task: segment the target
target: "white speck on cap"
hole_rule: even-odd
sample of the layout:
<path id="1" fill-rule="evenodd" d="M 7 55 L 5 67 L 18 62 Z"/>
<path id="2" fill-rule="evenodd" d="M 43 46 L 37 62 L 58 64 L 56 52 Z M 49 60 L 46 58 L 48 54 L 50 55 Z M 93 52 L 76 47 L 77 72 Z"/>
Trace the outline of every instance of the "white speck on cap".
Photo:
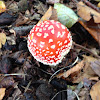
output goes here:
<path id="1" fill-rule="evenodd" d="M 50 53 L 50 51 L 46 51 L 46 53 Z"/>
<path id="2" fill-rule="evenodd" d="M 44 47 L 41 43 L 40 46 L 42 49 Z"/>
<path id="3" fill-rule="evenodd" d="M 53 25 L 50 25 L 48 28 L 48 30 L 53 29 L 54 29 Z"/>
<path id="4" fill-rule="evenodd" d="M 36 43 L 36 39 L 31 40 L 35 43 Z"/>
<path id="5" fill-rule="evenodd" d="M 53 39 L 49 39 L 49 43 L 53 42 Z"/>
<path id="6" fill-rule="evenodd" d="M 58 30 L 57 38 L 61 36 L 60 30 L 59 32 Z"/>
<path id="7" fill-rule="evenodd" d="M 60 47 L 62 44 L 62 42 L 60 42 L 59 45 Z"/>
<path id="8" fill-rule="evenodd" d="M 65 29 L 65 26 L 63 25 L 61 25 L 62 29 Z"/>
<path id="9" fill-rule="evenodd" d="M 37 36 L 41 36 L 43 34 L 41 33 L 37 33 Z"/>
<path id="10" fill-rule="evenodd" d="M 44 37 L 42 38 L 48 38 L 46 37 L 50 35 L 48 33 L 44 33 Z"/>
<path id="11" fill-rule="evenodd" d="M 44 44 L 46 43 L 41 41 L 40 44 Z"/>
<path id="12" fill-rule="evenodd" d="M 50 25 L 45 25 L 45 27 L 48 27 Z"/>
<path id="13" fill-rule="evenodd" d="M 51 45 L 51 48 L 54 49 L 55 49 L 55 45 Z"/>
<path id="14" fill-rule="evenodd" d="M 41 29 L 40 27 L 39 32 L 42 32 L 42 28 Z"/>
<path id="15" fill-rule="evenodd" d="M 59 28 L 61 27 L 57 24 L 56 26 Z"/>
<path id="16" fill-rule="evenodd" d="M 53 54 L 53 52 L 49 53 L 52 54 Z"/>
<path id="17" fill-rule="evenodd" d="M 54 34 L 54 29 L 53 30 L 52 28 L 51 33 Z"/>
<path id="18" fill-rule="evenodd" d="M 68 42 L 66 39 L 64 42 L 64 44 Z"/>

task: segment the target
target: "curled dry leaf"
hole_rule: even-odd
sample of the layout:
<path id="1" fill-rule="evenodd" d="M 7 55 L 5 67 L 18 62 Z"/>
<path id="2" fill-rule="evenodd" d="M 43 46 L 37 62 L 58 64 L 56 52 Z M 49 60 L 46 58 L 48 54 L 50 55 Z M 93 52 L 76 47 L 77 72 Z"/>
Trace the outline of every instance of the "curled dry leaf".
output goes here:
<path id="1" fill-rule="evenodd" d="M 83 69 L 81 69 L 82 71 L 79 71 L 80 72 L 74 73 L 72 74 L 73 77 L 72 78 L 73 78 L 73 83 L 79 83 L 80 81 L 83 81 L 83 79 L 87 78 L 87 79 L 90 79 L 91 77 L 96 77 L 96 73 L 93 71 L 93 69 L 90 67 L 90 63 L 96 61 L 97 59 L 91 56 L 86 56 L 86 55 L 83 55 L 84 58 L 83 58 L 83 60 L 85 64 Z M 74 74 L 75 74 L 75 75 Z M 74 76 L 73 75 L 74 75 Z"/>
<path id="2" fill-rule="evenodd" d="M 93 85 L 90 91 L 90 93 L 92 100 L 100 100 L 100 81 L 99 81 L 94 85 Z"/>
<path id="3" fill-rule="evenodd" d="M 2 1 L 0 1 L 0 13 L 4 12 L 6 9 L 5 3 Z"/>
<path id="4" fill-rule="evenodd" d="M 7 89 L 4 88 L 0 88 L 0 100 L 2 100 L 5 94 L 5 90 Z"/>
<path id="5" fill-rule="evenodd" d="M 78 83 L 82 81 L 83 81 L 84 78 L 87 78 L 88 79 L 97 75 L 95 73 L 90 66 L 90 62 L 97 60 L 97 59 L 90 56 L 84 56 L 86 55 L 82 56 L 85 58 L 75 66 L 67 71 L 63 73 L 58 74 L 57 76 L 58 78 L 63 77 L 68 79 L 72 82 L 74 83 Z M 70 74 L 70 78 L 66 78 L 69 76 Z"/>
<path id="6" fill-rule="evenodd" d="M 29 21 L 29 18 L 25 16 L 24 16 L 21 14 L 20 14 L 18 19 L 16 21 L 16 25 L 17 27 L 22 25 Z"/>
<path id="7" fill-rule="evenodd" d="M 82 2 L 79 2 L 77 5 L 77 12 L 80 17 L 87 21 L 88 21 L 93 17 L 90 15 L 93 15 L 94 21 L 96 23 L 100 23 L 100 13 L 99 13 L 93 9 L 87 6 Z"/>
<path id="8" fill-rule="evenodd" d="M 77 65 L 65 72 L 57 75 L 58 79 L 59 78 L 63 76 L 65 78 L 66 78 L 73 73 L 78 71 L 82 69 L 83 68 L 85 63 L 83 62 L 85 61 L 82 61 L 77 64 Z"/>
<path id="9" fill-rule="evenodd" d="M 3 44 L 4 45 L 6 41 L 6 37 L 5 33 L 0 33 L 0 47 L 1 49 Z"/>
<path id="10" fill-rule="evenodd" d="M 90 20 L 86 22 L 80 21 L 79 22 L 92 36 L 100 45 L 100 24 L 96 23 L 95 23 L 93 18 L 90 19 Z"/>
<path id="11" fill-rule="evenodd" d="M 50 6 L 46 13 L 44 15 L 40 20 L 38 23 L 42 22 L 46 20 L 50 20 L 49 19 L 57 21 L 57 14 L 56 10 L 52 7 Z"/>

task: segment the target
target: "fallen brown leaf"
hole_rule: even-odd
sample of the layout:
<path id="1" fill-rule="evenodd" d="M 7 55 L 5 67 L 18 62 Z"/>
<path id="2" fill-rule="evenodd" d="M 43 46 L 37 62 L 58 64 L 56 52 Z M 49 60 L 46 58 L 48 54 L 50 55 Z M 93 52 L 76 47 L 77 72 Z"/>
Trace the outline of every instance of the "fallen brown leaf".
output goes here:
<path id="1" fill-rule="evenodd" d="M 56 20 L 57 22 L 57 14 L 56 10 L 52 7 L 50 6 L 46 13 L 44 15 L 40 20 L 38 23 L 42 22 L 46 20 L 50 20 L 48 19 L 52 20 Z"/>
<path id="2" fill-rule="evenodd" d="M 0 88 L 0 100 L 2 100 L 5 94 L 5 90 L 7 89 L 4 88 Z"/>
<path id="3" fill-rule="evenodd" d="M 88 79 L 90 80 L 99 81 L 99 77 L 92 77 L 90 78 Z"/>
<path id="4" fill-rule="evenodd" d="M 1 49 L 3 44 L 4 45 L 6 41 L 6 37 L 5 33 L 0 33 L 0 47 Z"/>
<path id="5" fill-rule="evenodd" d="M 96 61 L 97 59 L 91 56 L 87 56 L 83 55 L 84 59 L 75 66 L 67 71 L 63 73 L 58 74 L 56 77 L 58 78 L 65 77 L 63 78 L 68 78 L 69 74 L 70 76 L 69 80 L 73 81 L 73 83 L 80 83 L 78 82 L 83 81 L 84 78 L 87 78 L 88 79 L 95 76 L 96 74 L 95 73 L 90 66 L 90 63 Z"/>
<path id="6" fill-rule="evenodd" d="M 85 61 L 82 61 L 77 64 L 77 65 L 65 72 L 57 75 L 58 79 L 59 78 L 63 76 L 65 78 L 66 78 L 71 74 L 80 70 L 83 68 L 85 63 L 83 62 Z"/>
<path id="7" fill-rule="evenodd" d="M 89 62 L 90 63 L 95 61 L 98 60 L 97 58 L 90 56 L 83 55 L 85 61 Z"/>
<path id="8" fill-rule="evenodd" d="M 95 62 L 91 62 L 91 66 L 90 64 L 91 67 L 98 76 L 100 77 L 100 60 L 96 60 Z"/>
<path id="9" fill-rule="evenodd" d="M 90 66 L 90 63 L 96 61 L 97 59 L 91 56 L 89 56 L 83 55 L 84 59 L 82 60 L 85 62 L 84 69 L 83 67 L 82 71 L 75 73 L 77 75 L 71 78 L 73 78 L 73 83 L 80 83 L 78 82 L 83 81 L 84 78 L 90 79 L 92 77 L 96 77 L 96 74 L 95 73 Z M 74 74 L 74 73 L 73 72 L 73 74 Z M 72 74 L 72 76 L 73 76 L 73 75 Z"/>
<path id="10" fill-rule="evenodd" d="M 100 24 L 94 23 L 93 18 L 91 18 L 90 21 L 86 22 L 80 21 L 79 22 L 92 36 L 100 45 Z"/>
<path id="11" fill-rule="evenodd" d="M 100 100 L 100 81 L 99 81 L 94 85 L 93 85 L 90 91 L 90 93 L 92 100 Z"/>
<path id="12" fill-rule="evenodd" d="M 77 9 L 78 15 L 82 18 L 87 21 L 88 21 L 93 17 L 90 15 L 93 15 L 94 22 L 96 23 L 100 23 L 100 13 L 99 13 L 93 9 L 87 6 L 82 2 L 79 2 L 77 5 Z"/>
<path id="13" fill-rule="evenodd" d="M 16 21 L 16 25 L 17 27 L 22 25 L 29 21 L 29 18 L 24 16 L 23 16 L 21 13 Z"/>

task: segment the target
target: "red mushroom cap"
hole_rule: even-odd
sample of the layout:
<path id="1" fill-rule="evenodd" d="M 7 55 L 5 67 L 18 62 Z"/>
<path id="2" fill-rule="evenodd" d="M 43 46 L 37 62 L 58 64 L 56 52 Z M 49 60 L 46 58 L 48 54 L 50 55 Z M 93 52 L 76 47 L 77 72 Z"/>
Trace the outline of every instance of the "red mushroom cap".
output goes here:
<path id="1" fill-rule="evenodd" d="M 53 20 L 49 20 L 38 24 L 34 27 L 33 28 L 30 32 L 30 33 L 28 37 L 28 46 L 29 50 L 35 59 L 40 62 L 47 65 L 52 65 L 54 66 L 60 63 L 64 56 L 70 51 L 72 44 L 72 39 L 71 35 L 69 31 L 65 26 L 58 22 Z"/>

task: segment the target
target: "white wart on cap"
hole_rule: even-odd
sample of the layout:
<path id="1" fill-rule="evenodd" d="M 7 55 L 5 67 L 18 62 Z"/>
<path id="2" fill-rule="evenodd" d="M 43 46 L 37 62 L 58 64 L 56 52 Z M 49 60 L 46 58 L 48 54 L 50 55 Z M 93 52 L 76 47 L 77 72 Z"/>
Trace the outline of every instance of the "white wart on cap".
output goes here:
<path id="1" fill-rule="evenodd" d="M 55 66 L 60 63 L 64 56 L 70 51 L 72 44 L 72 39 L 71 35 L 69 31 L 65 26 L 58 22 L 53 20 L 49 20 L 38 24 L 34 27 L 33 28 L 30 32 L 29 36 L 28 37 L 28 48 L 30 52 L 36 60 L 44 64 L 48 65 Z"/>

